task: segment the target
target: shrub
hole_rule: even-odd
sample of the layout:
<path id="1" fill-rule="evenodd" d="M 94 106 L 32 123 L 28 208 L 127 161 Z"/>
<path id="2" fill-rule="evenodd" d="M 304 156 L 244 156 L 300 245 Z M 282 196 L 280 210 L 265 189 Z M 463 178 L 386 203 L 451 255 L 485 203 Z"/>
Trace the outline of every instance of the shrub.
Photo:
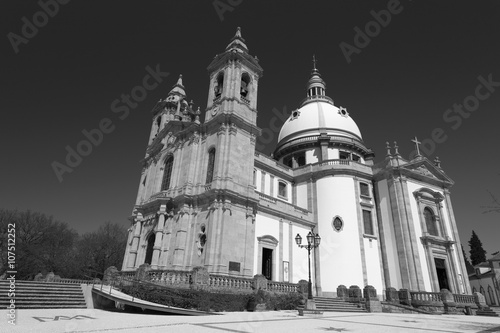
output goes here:
<path id="1" fill-rule="evenodd" d="M 216 292 L 211 292 L 203 290 L 184 289 L 142 284 L 135 284 L 135 285 L 122 287 L 123 292 L 132 296 L 148 301 L 164 305 L 188 309 L 193 309 L 201 311 L 214 311 L 218 312 L 227 311 L 253 311 L 256 304 L 266 304 L 266 310 L 292 310 L 297 308 L 302 299 L 302 295 L 298 293 L 282 294 L 272 293 L 260 290 L 253 294 L 239 294 Z"/>

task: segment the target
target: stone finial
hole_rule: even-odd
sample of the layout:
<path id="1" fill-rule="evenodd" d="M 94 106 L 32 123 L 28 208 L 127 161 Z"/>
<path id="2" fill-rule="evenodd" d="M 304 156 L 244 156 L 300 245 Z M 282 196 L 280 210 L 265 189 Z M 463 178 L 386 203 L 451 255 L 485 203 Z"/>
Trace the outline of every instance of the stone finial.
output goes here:
<path id="1" fill-rule="evenodd" d="M 399 148 L 396 141 L 394 141 L 394 148 L 395 152 L 394 155 L 398 156 L 400 155 L 398 150 Z"/>
<path id="2" fill-rule="evenodd" d="M 339 285 L 337 288 L 337 298 L 348 299 L 349 295 L 349 293 L 347 287 L 344 285 Z"/>
<path id="3" fill-rule="evenodd" d="M 386 144 L 386 148 L 387 152 L 386 156 L 389 157 L 387 156 L 391 156 L 391 148 L 389 143 L 387 140 Z"/>
<path id="4" fill-rule="evenodd" d="M 354 303 L 358 303 L 362 301 L 362 292 L 360 288 L 356 285 L 351 285 L 349 288 L 349 301 Z"/>
<path id="5" fill-rule="evenodd" d="M 378 300 L 378 298 L 376 290 L 373 286 L 369 285 L 368 285 L 364 287 L 363 292 L 363 296 L 365 299 L 366 300 L 373 299 Z"/>
<path id="6" fill-rule="evenodd" d="M 440 157 L 435 156 L 437 157 L 434 159 L 434 165 L 439 168 L 441 169 L 441 162 L 439 158 Z"/>
<path id="7" fill-rule="evenodd" d="M 407 305 L 411 306 L 411 300 L 412 302 L 410 291 L 407 289 L 400 289 L 398 293 L 399 299 L 401 304 Z"/>
<path id="8" fill-rule="evenodd" d="M 394 288 L 390 287 L 386 289 L 386 301 L 389 302 L 399 303 L 399 294 L 397 290 Z"/>

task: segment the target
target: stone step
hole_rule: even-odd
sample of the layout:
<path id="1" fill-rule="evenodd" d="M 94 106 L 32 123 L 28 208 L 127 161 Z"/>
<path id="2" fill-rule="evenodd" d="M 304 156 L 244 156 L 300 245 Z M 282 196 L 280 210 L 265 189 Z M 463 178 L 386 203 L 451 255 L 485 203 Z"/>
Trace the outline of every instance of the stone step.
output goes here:
<path id="1" fill-rule="evenodd" d="M 17 288 L 17 286 L 37 287 L 58 288 L 66 288 L 71 289 L 80 288 L 80 284 L 70 284 L 58 283 L 46 282 L 24 281 L 18 280 L 14 282 Z M 11 284 L 9 281 L 5 280 L 0 280 L 0 288 L 9 288 Z"/>
<path id="2" fill-rule="evenodd" d="M 64 304 L 17 304 L 16 302 L 16 309 L 52 309 L 67 308 L 71 309 L 75 308 L 79 308 L 84 309 L 88 307 L 84 304 L 68 304 L 70 305 Z M 2 305 L 2 309 L 3 307 L 5 305 Z"/>
<path id="3" fill-rule="evenodd" d="M 500 314 L 493 310 L 494 309 L 489 308 L 488 309 L 478 310 L 475 315 L 482 316 L 499 317 L 500 317 Z"/>
<path id="4" fill-rule="evenodd" d="M 345 300 L 337 298 L 319 297 L 314 297 L 315 302 L 317 310 L 324 312 L 367 312 L 363 305 L 346 302 Z"/>
<path id="5" fill-rule="evenodd" d="M 79 284 L 68 284 L 48 282 L 22 281 L 15 281 L 14 297 L 16 308 L 29 308 L 33 309 L 38 308 L 86 308 L 86 303 L 82 289 Z M 0 307 L 4 308 L 10 304 L 11 297 L 8 297 L 8 292 L 10 289 L 10 281 L 4 280 L 0 282 Z"/>
<path id="6" fill-rule="evenodd" d="M 14 298 L 16 302 L 20 300 L 38 300 L 42 301 L 55 300 L 74 300 L 78 301 L 83 300 L 85 299 L 83 295 L 76 295 L 72 297 L 66 297 L 54 295 L 50 296 L 44 296 L 42 297 L 38 295 L 24 296 L 20 296 L 16 294 Z M 2 301 L 9 300 L 12 298 L 4 295 L 0 295 L 0 302 Z"/>

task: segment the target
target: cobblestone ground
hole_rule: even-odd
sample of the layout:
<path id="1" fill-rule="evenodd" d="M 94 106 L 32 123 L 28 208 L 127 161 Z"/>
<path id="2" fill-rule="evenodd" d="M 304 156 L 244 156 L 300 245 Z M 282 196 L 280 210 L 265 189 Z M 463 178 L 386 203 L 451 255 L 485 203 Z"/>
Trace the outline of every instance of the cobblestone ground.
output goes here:
<path id="1" fill-rule="evenodd" d="M 148 314 L 109 312 L 101 310 L 83 309 L 39 309 L 35 310 L 16 310 L 15 325 L 8 324 L 8 312 L 3 310 L 0 332 L 34 332 L 38 333 L 79 332 L 210 332 L 269 332 L 273 333 L 288 332 L 385 332 L 441 332 L 446 333 L 469 332 L 478 332 L 487 333 L 500 332 L 500 318 L 473 316 L 426 315 L 355 313 L 329 313 L 300 317 L 296 311 L 280 311 L 253 313 L 244 312 L 210 316 L 174 316 L 158 314 Z"/>

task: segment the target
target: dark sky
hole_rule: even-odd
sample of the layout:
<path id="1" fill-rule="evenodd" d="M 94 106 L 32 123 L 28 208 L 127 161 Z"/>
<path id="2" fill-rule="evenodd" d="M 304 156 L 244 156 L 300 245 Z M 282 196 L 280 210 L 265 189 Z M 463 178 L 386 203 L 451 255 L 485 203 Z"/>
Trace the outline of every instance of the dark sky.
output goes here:
<path id="1" fill-rule="evenodd" d="M 447 138 L 430 151 L 430 158 L 440 157 L 443 169 L 456 183 L 452 189 L 452 199 L 462 241 L 466 250 L 471 231 L 475 230 L 488 253 L 499 250 L 499 213 L 484 214 L 485 207 L 492 202 L 488 191 L 500 197 L 499 130 L 500 82 L 500 35 L 500 1 L 401 1 L 385 27 L 371 33 L 373 37 L 352 54 L 349 64 L 339 45 L 343 42 L 354 46 L 355 26 L 365 31 L 365 25 L 374 19 L 372 13 L 388 9 L 388 1 L 230 1 L 236 5 L 219 16 L 212 1 L 72 1 L 60 7 L 34 35 L 20 43 L 16 54 L 8 36 L 11 32 L 22 37 L 23 18 L 32 23 L 34 17 L 44 23 L 37 1 L 2 1 L 0 25 L 4 36 L 0 46 L 2 69 L 0 137 L 2 162 L 0 166 L 0 204 L 2 208 L 29 209 L 46 213 L 68 223 L 79 232 L 91 231 L 107 220 L 128 225 L 140 178 L 140 172 L 151 125 L 151 109 L 160 98 L 164 98 L 182 73 L 187 94 L 204 112 L 208 91 L 208 77 L 206 68 L 216 54 L 223 52 L 239 25 L 252 55 L 257 55 L 265 75 L 259 82 L 258 125 L 276 139 L 278 134 L 273 128 L 274 109 L 289 112 L 300 105 L 311 68 L 311 55 L 316 54 L 318 68 L 327 84 L 327 94 L 339 105 L 346 107 L 360 128 L 366 145 L 375 151 L 377 162 L 385 157 L 385 141 L 397 141 L 402 155 L 407 158 L 414 147 L 410 140 L 415 136 L 430 143 L 433 130 L 441 128 Z M 81 131 L 96 129 L 103 118 L 109 118 L 115 131 L 103 135 L 102 142 L 59 182 L 52 167 L 54 161 L 65 163 L 67 146 L 74 148 L 85 138 Z M 169 75 L 124 117 L 112 112 L 111 103 L 141 84 L 147 68 L 158 66 Z M 479 77 L 495 82 L 489 89 L 479 88 L 483 100 L 474 105 Z M 465 101 L 472 105 L 461 114 L 447 110 Z M 270 153 L 273 144 L 261 145 Z"/>

